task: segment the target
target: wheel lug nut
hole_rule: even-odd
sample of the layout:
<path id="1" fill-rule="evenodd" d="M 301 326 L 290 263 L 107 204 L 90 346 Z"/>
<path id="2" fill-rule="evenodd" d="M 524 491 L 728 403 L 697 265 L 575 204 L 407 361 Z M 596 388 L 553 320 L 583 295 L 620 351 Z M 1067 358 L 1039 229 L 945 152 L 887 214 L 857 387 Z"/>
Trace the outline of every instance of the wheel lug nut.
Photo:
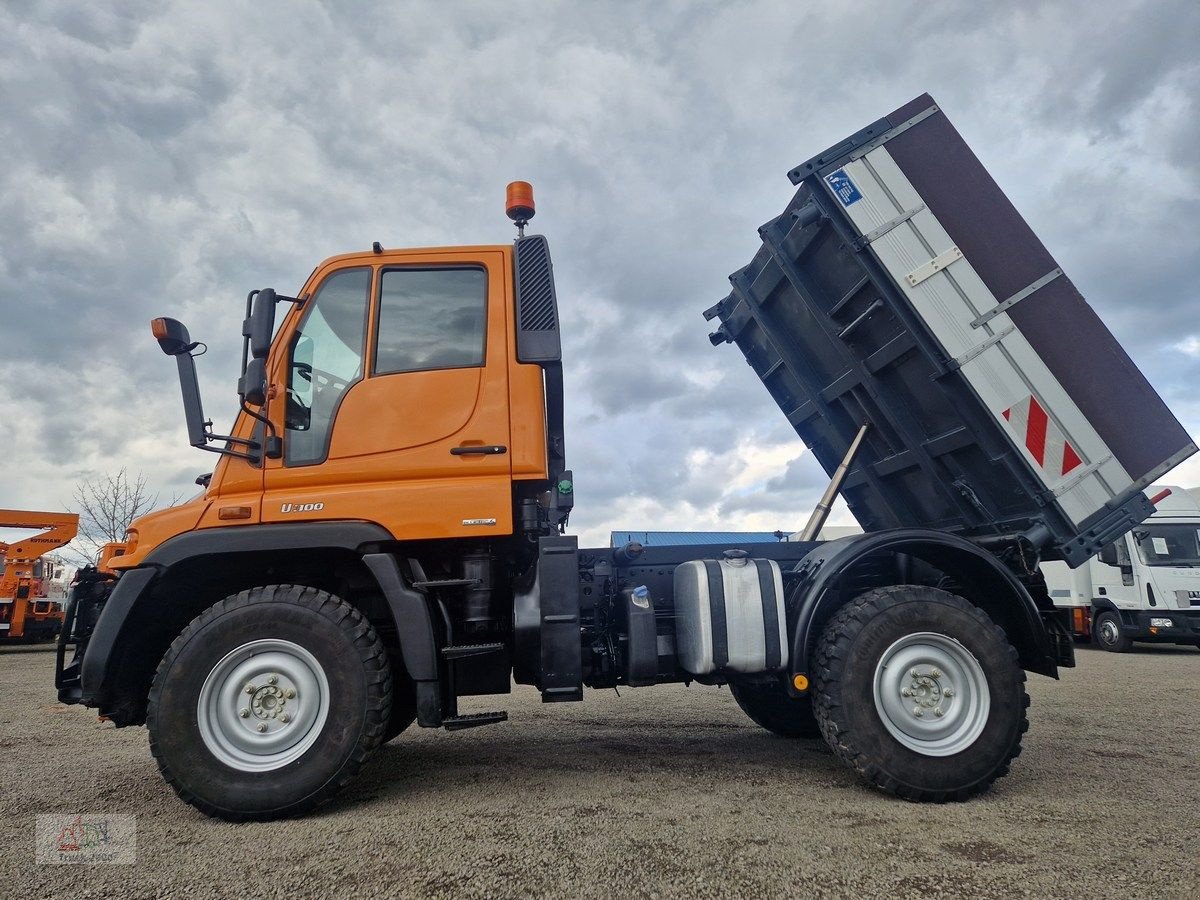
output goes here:
<path id="1" fill-rule="evenodd" d="M 294 699 L 296 695 L 295 690 L 291 688 L 287 688 L 283 693 L 284 699 Z"/>
<path id="2" fill-rule="evenodd" d="M 931 677 L 936 679 L 942 677 L 942 673 L 939 669 L 935 668 L 931 670 L 930 675 Z"/>
<path id="3" fill-rule="evenodd" d="M 944 716 L 944 710 L 939 707 L 934 710 L 936 716 L 940 717 Z"/>
<path id="4" fill-rule="evenodd" d="M 267 679 L 268 683 L 272 685 L 277 684 L 279 679 L 277 674 L 270 674 Z"/>
<path id="5" fill-rule="evenodd" d="M 264 722 L 257 725 L 257 731 L 261 733 L 266 732 L 269 726 Z"/>
<path id="6" fill-rule="evenodd" d="M 904 688 L 901 693 L 903 697 L 910 697 L 913 695 L 913 691 L 908 688 Z"/>
<path id="7" fill-rule="evenodd" d="M 283 713 L 278 717 L 280 722 L 285 724 L 290 721 L 290 717 L 287 713 Z"/>
<path id="8" fill-rule="evenodd" d="M 242 718 L 248 718 L 250 714 L 250 710 L 247 708 L 241 708 L 239 711 L 239 716 Z"/>
<path id="9" fill-rule="evenodd" d="M 246 694 L 252 694 L 256 692 L 257 688 L 253 683 L 246 683 L 244 690 Z"/>
<path id="10" fill-rule="evenodd" d="M 916 717 L 923 717 L 923 710 L 918 706 L 914 708 L 913 712 Z"/>
<path id="11" fill-rule="evenodd" d="M 949 698 L 954 696 L 954 691 L 950 688 L 945 688 L 942 692 L 944 697 Z"/>
<path id="12" fill-rule="evenodd" d="M 919 670 L 915 667 L 910 671 L 910 675 L 915 679 L 919 677 Z"/>

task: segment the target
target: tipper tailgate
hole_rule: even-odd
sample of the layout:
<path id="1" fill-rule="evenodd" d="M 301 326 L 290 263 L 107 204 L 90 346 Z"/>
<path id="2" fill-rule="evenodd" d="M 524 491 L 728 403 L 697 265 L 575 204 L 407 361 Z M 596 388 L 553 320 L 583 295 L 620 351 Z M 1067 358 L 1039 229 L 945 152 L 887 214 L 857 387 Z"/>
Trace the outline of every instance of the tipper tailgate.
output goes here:
<path id="1" fill-rule="evenodd" d="M 1151 513 L 1142 489 L 1197 450 L 1191 439 L 929 96 L 924 95 L 789 173 L 799 188 L 782 215 L 759 229 L 764 243 L 748 266 L 731 275 L 732 293 L 705 314 L 722 322 L 712 340 L 734 342 L 828 473 L 837 467 L 862 423 L 870 424 L 866 440 L 843 488 L 846 501 L 866 531 L 920 525 L 978 537 L 1024 535 L 1048 555 L 1077 565 Z"/>

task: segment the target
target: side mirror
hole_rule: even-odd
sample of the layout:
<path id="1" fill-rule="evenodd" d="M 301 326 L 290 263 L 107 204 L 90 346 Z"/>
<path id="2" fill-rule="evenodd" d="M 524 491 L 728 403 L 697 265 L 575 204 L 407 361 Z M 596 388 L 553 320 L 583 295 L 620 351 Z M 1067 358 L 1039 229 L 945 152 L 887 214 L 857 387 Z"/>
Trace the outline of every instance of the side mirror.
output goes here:
<path id="1" fill-rule="evenodd" d="M 151 320 L 152 332 L 166 356 L 176 356 L 188 352 L 197 345 L 191 341 L 187 328 L 178 320 L 163 317 Z"/>
<path id="2" fill-rule="evenodd" d="M 187 328 L 179 321 L 169 318 L 157 318 L 151 321 L 152 332 L 164 353 L 176 359 L 185 413 L 185 420 L 189 436 L 189 443 L 195 447 L 206 448 L 208 441 L 208 433 L 204 416 L 194 361 L 190 351 L 197 345 L 190 338 Z"/>
<path id="3" fill-rule="evenodd" d="M 238 391 L 243 397 L 246 403 L 255 406 L 263 406 L 266 400 L 267 384 L 266 363 L 265 359 L 256 357 L 249 360 Z"/>
<path id="4" fill-rule="evenodd" d="M 1115 543 L 1111 543 L 1104 546 L 1099 553 L 1099 560 L 1103 563 L 1112 566 L 1118 565 L 1117 551 Z"/>
<path id="5" fill-rule="evenodd" d="M 277 295 L 273 289 L 268 288 L 259 291 L 254 297 L 250 315 L 243 324 L 243 336 L 249 339 L 250 357 L 255 360 L 265 360 L 269 353 L 274 329 L 274 320 Z"/>

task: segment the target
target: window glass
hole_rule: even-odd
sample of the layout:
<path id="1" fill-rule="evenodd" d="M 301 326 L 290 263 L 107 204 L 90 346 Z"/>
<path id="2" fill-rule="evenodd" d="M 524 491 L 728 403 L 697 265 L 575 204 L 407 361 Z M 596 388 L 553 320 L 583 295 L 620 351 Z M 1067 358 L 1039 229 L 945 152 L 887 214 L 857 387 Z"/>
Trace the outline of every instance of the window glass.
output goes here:
<path id="1" fill-rule="evenodd" d="M 1134 531 L 1133 535 L 1139 555 L 1144 563 L 1151 566 L 1174 566 L 1193 567 L 1200 566 L 1200 532 L 1195 525 L 1146 525 Z"/>
<path id="2" fill-rule="evenodd" d="M 326 279 L 304 311 L 304 318 L 291 343 L 288 375 L 285 450 L 285 463 L 289 465 L 309 464 L 322 461 L 326 455 L 336 411 L 342 397 L 352 384 L 362 377 L 363 350 L 371 272 L 369 268 L 343 270 Z"/>
<path id="3" fill-rule="evenodd" d="M 374 374 L 386 374 L 483 365 L 486 303 L 486 273 L 480 268 L 388 270 L 382 273 L 380 306 Z"/>

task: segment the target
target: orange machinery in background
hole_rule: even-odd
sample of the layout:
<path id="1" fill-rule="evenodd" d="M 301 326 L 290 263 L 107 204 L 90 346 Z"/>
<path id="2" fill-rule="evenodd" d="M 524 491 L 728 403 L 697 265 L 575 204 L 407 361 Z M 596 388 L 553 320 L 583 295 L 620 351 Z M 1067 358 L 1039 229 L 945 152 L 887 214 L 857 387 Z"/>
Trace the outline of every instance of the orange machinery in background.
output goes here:
<path id="1" fill-rule="evenodd" d="M 53 638 L 62 627 L 63 611 L 60 601 L 44 596 L 40 566 L 43 555 L 68 543 L 76 536 L 79 518 L 78 514 L 0 509 L 0 528 L 41 529 L 38 533 L 9 544 L 0 543 L 0 553 L 4 558 L 4 565 L 0 575 L 0 640 L 24 639 L 29 640 Z"/>

